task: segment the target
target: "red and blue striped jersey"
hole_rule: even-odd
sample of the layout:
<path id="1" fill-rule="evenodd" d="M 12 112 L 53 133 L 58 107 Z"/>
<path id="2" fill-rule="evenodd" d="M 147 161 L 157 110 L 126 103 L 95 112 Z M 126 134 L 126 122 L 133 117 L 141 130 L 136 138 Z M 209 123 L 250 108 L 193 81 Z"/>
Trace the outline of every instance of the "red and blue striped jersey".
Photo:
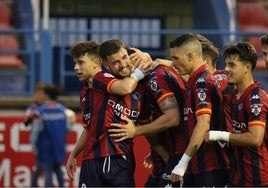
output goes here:
<path id="1" fill-rule="evenodd" d="M 230 94 L 226 101 L 230 107 L 231 117 L 233 130 L 232 131 L 233 133 L 238 134 L 245 133 L 249 131 L 249 127 L 254 126 L 262 126 L 265 130 L 267 127 L 268 100 L 266 92 L 263 90 L 258 82 L 256 82 L 249 86 L 240 97 L 238 100 L 236 96 L 237 92 L 236 90 Z M 254 147 L 250 146 L 247 147 L 233 146 L 235 151 L 234 154 L 234 159 L 232 167 L 234 167 L 234 173 L 232 176 L 232 183 L 238 186 L 255 187 L 268 186 L 268 133 L 266 129 L 262 145 L 258 147 Z"/>
<path id="2" fill-rule="evenodd" d="M 168 148 L 170 154 L 176 153 L 180 154 L 184 152 L 186 148 L 184 129 L 182 125 L 183 121 L 183 107 L 185 92 L 185 85 L 183 81 L 179 75 L 172 68 L 165 66 L 157 66 L 146 79 L 146 86 L 148 89 L 151 96 L 152 96 L 150 100 L 154 100 L 157 108 L 160 103 L 165 100 L 171 97 L 175 97 L 178 103 L 179 108 L 181 113 L 181 124 L 175 127 L 173 127 L 167 130 L 167 134 L 168 144 L 171 148 Z M 161 115 L 160 113 L 158 117 Z"/>
<path id="3" fill-rule="evenodd" d="M 110 74 L 105 72 L 100 72 L 95 75 L 93 80 L 93 84 L 92 88 L 84 88 L 81 92 L 80 98 L 83 112 L 83 120 L 86 126 L 85 127 L 88 132 L 88 140 L 85 146 L 83 154 L 83 159 L 91 159 L 109 156 L 114 155 L 132 155 L 133 145 L 132 138 L 118 143 L 115 143 L 113 138 L 109 136 L 108 130 L 112 123 L 117 123 L 126 124 L 126 122 L 122 121 L 121 118 L 123 116 L 127 117 L 135 122 L 139 115 L 141 108 L 141 103 L 144 96 L 145 88 L 142 84 L 138 84 L 137 88 L 130 94 L 125 96 L 121 96 L 110 94 L 110 87 L 112 82 L 116 81 L 116 78 Z"/>
<path id="4" fill-rule="evenodd" d="M 226 75 L 225 70 L 221 69 L 222 70 L 217 70 L 214 72 L 213 73 L 214 78 L 215 76 L 216 82 L 216 83 L 221 94 L 222 92 L 228 85 L 228 80 Z"/>
<path id="5" fill-rule="evenodd" d="M 219 123 L 220 117 L 223 113 L 222 104 L 222 99 L 215 78 L 207 69 L 206 65 L 202 65 L 202 66 L 198 68 L 190 78 L 186 84 L 186 95 L 184 111 L 184 126 L 186 134 L 187 143 L 189 143 L 193 131 L 196 125 L 196 117 L 203 114 L 207 114 L 211 115 L 210 128 L 212 130 L 221 130 L 221 124 Z M 197 174 L 214 170 L 224 169 L 228 168 L 228 157 L 223 153 L 221 148 L 218 143 L 207 143 L 203 142 L 197 152 L 192 158 L 190 163 L 188 167 L 188 173 L 193 174 Z"/>
<path id="6" fill-rule="evenodd" d="M 142 126 L 142 124 L 149 123 L 147 122 L 153 121 L 161 115 L 162 113 L 155 99 L 147 92 L 145 95 L 144 101 L 142 107 L 141 113 L 138 120 L 139 120 L 139 125 Z M 152 163 L 153 165 L 151 175 L 155 178 L 161 178 L 166 166 L 165 162 L 159 154 L 151 148 L 150 147 L 151 153 Z M 158 141 L 160 144 L 168 150 L 170 146 L 167 141 L 168 141 L 168 131 L 165 130 L 157 133 Z"/>
<path id="7" fill-rule="evenodd" d="M 83 126 L 86 127 L 90 127 L 91 116 L 93 108 L 93 89 L 89 87 L 87 83 L 85 82 L 82 89 L 80 93 L 80 98 L 81 110 Z"/>

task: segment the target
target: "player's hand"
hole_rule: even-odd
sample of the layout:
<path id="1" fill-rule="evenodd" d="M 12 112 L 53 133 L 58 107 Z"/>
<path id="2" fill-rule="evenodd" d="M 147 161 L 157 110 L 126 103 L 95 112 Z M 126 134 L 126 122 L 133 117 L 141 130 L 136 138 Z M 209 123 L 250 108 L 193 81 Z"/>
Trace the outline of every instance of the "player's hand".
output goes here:
<path id="1" fill-rule="evenodd" d="M 115 138 L 117 138 L 113 141 L 118 142 L 135 137 L 136 136 L 135 134 L 136 128 L 134 124 L 130 119 L 126 117 L 124 117 L 120 118 L 128 123 L 126 124 L 113 123 L 112 122 L 111 127 L 108 131 L 109 131 L 111 137 Z"/>
<path id="2" fill-rule="evenodd" d="M 144 72 L 148 72 L 146 71 L 151 70 L 151 66 L 152 62 L 151 56 L 147 53 L 143 52 L 136 48 L 130 48 L 130 49 L 135 51 L 135 53 L 134 53 L 129 56 L 132 64 L 135 68 L 138 68 L 144 71 Z"/>
<path id="3" fill-rule="evenodd" d="M 170 181 L 173 182 L 178 182 L 183 181 L 183 179 L 180 175 L 173 173 L 171 173 L 170 177 Z"/>
<path id="4" fill-rule="evenodd" d="M 71 155 L 70 155 L 66 164 L 66 168 L 68 177 L 72 180 L 74 180 L 74 175 L 76 171 L 76 159 Z"/>
<path id="5" fill-rule="evenodd" d="M 156 66 L 162 65 L 170 67 L 172 67 L 172 61 L 164 59 L 158 58 L 154 60 L 153 63 L 153 68 L 158 67 Z"/>
<path id="6" fill-rule="evenodd" d="M 184 153 L 178 164 L 175 166 L 171 173 L 170 180 L 172 182 L 176 182 L 183 181 L 183 177 L 187 168 L 189 161 L 190 163 L 191 158 L 190 156 Z"/>
<path id="7" fill-rule="evenodd" d="M 152 168 L 153 164 L 152 160 L 152 156 L 150 152 L 149 154 L 148 154 L 144 157 L 143 166 L 146 168 Z"/>

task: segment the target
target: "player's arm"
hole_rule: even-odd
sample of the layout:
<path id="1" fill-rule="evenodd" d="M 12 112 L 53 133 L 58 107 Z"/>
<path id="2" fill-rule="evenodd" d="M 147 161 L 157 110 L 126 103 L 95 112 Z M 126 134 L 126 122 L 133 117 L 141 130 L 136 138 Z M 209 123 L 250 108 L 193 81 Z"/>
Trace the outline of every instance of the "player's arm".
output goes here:
<path id="1" fill-rule="evenodd" d="M 122 79 L 116 79 L 116 80 L 112 82 L 110 86 L 108 86 L 110 91 L 110 93 L 123 96 L 131 93 L 136 89 L 138 82 L 144 78 L 144 74 L 142 70 L 137 68 L 131 73 L 130 77 L 126 77 Z"/>
<path id="2" fill-rule="evenodd" d="M 161 65 L 165 66 L 172 67 L 172 61 L 170 60 L 158 58 L 153 61 L 154 65 L 154 67 Z"/>
<path id="3" fill-rule="evenodd" d="M 122 125 L 117 123 L 112 123 L 111 125 L 112 129 L 109 129 L 110 135 L 112 137 L 118 137 L 115 141 L 119 142 L 129 138 L 134 138 L 132 137 L 143 135 L 160 132 L 169 128 L 180 125 L 179 124 L 181 119 L 180 118 L 180 113 L 178 105 L 178 103 L 175 97 L 174 96 L 166 99 L 162 101 L 159 105 L 160 108 L 163 114 L 153 121 L 149 123 L 142 126 L 135 126 L 133 122 L 129 119 L 125 117 L 121 118 L 127 122 L 127 124 L 126 125 Z"/>
<path id="4" fill-rule="evenodd" d="M 80 136 L 78 141 L 75 146 L 70 155 L 73 155 L 75 159 L 83 149 L 87 141 L 88 133 L 87 129 L 84 129 Z"/>
<path id="5" fill-rule="evenodd" d="M 229 142 L 234 145 L 241 146 L 249 147 L 253 146 L 257 146 L 257 147 L 261 145 L 263 141 L 265 130 L 265 122 L 258 122 L 254 125 L 252 122 L 253 125 L 249 126 L 248 130 L 249 131 L 244 133 L 238 134 L 232 133 L 224 131 L 210 131 L 208 132 L 206 137 L 206 141 L 215 141 L 219 140 Z"/>
<path id="6" fill-rule="evenodd" d="M 165 163 L 167 164 L 169 157 L 169 155 L 166 149 L 159 141 L 159 135 L 157 134 L 148 134 L 147 136 L 146 134 L 146 138 L 152 148 L 152 150 L 153 150 L 158 153 Z"/>
<path id="7" fill-rule="evenodd" d="M 157 58 L 157 60 L 156 58 L 153 62 L 153 64 L 152 68 L 154 68 L 160 65 L 161 65 L 165 66 L 170 67 L 174 70 L 179 74 L 179 73 L 172 65 L 172 61 L 164 59 Z M 184 82 L 187 82 L 189 79 L 189 75 L 180 75 L 180 76 Z"/>
<path id="8" fill-rule="evenodd" d="M 79 138 L 79 139 L 74 148 L 70 154 L 67 161 L 66 166 L 67 173 L 69 177 L 69 178 L 73 179 L 74 177 L 74 172 L 76 172 L 76 159 L 75 159 L 83 149 L 87 141 L 88 133 L 88 132 L 85 128 Z"/>
<path id="9" fill-rule="evenodd" d="M 136 130 L 135 136 L 143 135 L 148 134 L 160 132 L 172 127 L 178 126 L 180 122 L 181 118 L 180 117 L 180 113 L 177 100 L 175 100 L 177 99 L 173 96 L 164 100 L 159 104 L 160 110 L 161 110 L 163 114 L 153 121 L 149 123 L 142 126 L 138 126 Z"/>
<path id="10" fill-rule="evenodd" d="M 171 180 L 172 182 L 176 182 L 181 181 L 184 174 L 193 155 L 196 154 L 197 151 L 201 145 L 204 140 L 206 134 L 209 129 L 210 121 L 210 114 L 203 114 L 196 117 L 197 122 L 192 134 L 190 141 L 182 157 L 179 162 L 175 167 L 172 172 L 171 176 Z"/>
<path id="11" fill-rule="evenodd" d="M 265 127 L 261 126 L 250 126 L 249 128 L 249 132 L 240 134 L 235 134 L 231 133 L 230 136 L 230 143 L 233 144 L 240 146 L 259 146 L 262 144 L 264 136 L 265 131 Z"/>
<path id="12" fill-rule="evenodd" d="M 185 151 L 185 155 L 186 154 L 191 157 L 195 154 L 204 140 L 206 134 L 209 130 L 210 124 L 210 119 L 211 115 L 209 114 L 203 114 L 196 117 L 197 122 L 192 134 L 190 141 Z"/>

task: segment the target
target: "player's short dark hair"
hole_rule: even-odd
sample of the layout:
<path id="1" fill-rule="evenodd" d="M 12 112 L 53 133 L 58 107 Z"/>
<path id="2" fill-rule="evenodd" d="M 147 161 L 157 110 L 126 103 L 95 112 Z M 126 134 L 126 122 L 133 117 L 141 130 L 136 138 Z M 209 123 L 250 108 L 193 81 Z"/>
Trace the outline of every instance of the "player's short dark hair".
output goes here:
<path id="1" fill-rule="evenodd" d="M 172 48 L 177 47 L 181 47 L 184 43 L 192 41 L 194 41 L 198 40 L 194 34 L 190 33 L 186 33 L 186 34 L 181 35 L 175 39 L 171 41 L 169 47 Z"/>
<path id="2" fill-rule="evenodd" d="M 200 34 L 196 34 L 197 39 L 201 42 L 202 48 L 202 53 L 203 59 L 210 58 L 212 59 L 212 64 L 215 68 L 216 64 L 216 63 L 219 57 L 219 51 L 217 47 L 207 38 L 204 36 Z"/>
<path id="3" fill-rule="evenodd" d="M 71 48 L 69 54 L 72 58 L 76 59 L 86 54 L 91 55 L 98 56 L 98 49 L 101 43 L 95 40 L 91 40 L 89 41 L 81 42 L 77 43 L 73 46 Z"/>
<path id="4" fill-rule="evenodd" d="M 234 45 L 232 45 L 224 46 L 223 51 L 223 55 L 225 60 L 226 59 L 231 56 L 236 55 L 237 55 L 239 60 L 246 63 L 250 63 L 252 66 L 252 71 L 255 69 L 257 61 L 257 55 L 256 51 L 254 47 L 251 43 L 247 42 L 241 42 Z"/>
<path id="5" fill-rule="evenodd" d="M 126 50 L 126 47 L 123 42 L 122 40 L 114 38 L 110 39 L 109 39 L 105 41 L 99 46 L 99 50 L 98 52 L 102 60 L 106 61 L 107 60 L 107 56 L 113 55 L 114 54 L 118 52 L 121 48 L 125 48 Z"/>

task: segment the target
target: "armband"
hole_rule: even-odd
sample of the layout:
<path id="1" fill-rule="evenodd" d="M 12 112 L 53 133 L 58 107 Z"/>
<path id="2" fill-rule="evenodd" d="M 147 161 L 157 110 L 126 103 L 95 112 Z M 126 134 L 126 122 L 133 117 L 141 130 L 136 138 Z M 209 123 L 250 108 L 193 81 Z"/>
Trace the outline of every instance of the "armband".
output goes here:
<path id="1" fill-rule="evenodd" d="M 138 81 L 142 80 L 144 77 L 144 73 L 142 72 L 143 71 L 138 68 L 136 68 L 130 76 L 133 77 Z"/>
<path id="2" fill-rule="evenodd" d="M 191 159 L 191 157 L 184 153 L 182 157 L 179 162 L 172 171 L 172 173 L 176 174 L 182 177 L 184 176 L 186 170 Z"/>
<path id="3" fill-rule="evenodd" d="M 222 131 L 209 131 L 209 141 L 216 141 L 220 140 L 222 141 L 229 142 L 230 134 L 230 132 Z"/>

